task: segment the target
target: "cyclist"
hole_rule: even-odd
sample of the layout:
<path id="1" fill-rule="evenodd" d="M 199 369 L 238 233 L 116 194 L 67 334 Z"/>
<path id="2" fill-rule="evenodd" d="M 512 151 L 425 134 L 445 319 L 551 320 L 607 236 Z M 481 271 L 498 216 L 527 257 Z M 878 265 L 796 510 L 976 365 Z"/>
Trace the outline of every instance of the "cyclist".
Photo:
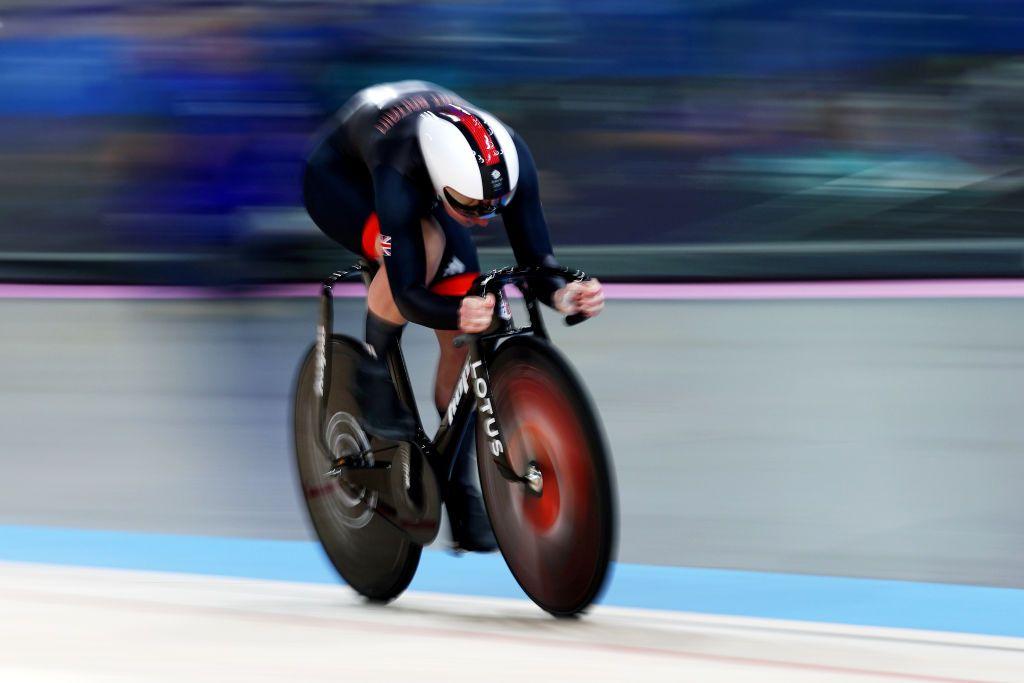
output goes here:
<path id="1" fill-rule="evenodd" d="M 304 205 L 317 226 L 331 238 L 367 260 L 381 264 L 369 286 L 365 334 L 367 343 L 381 359 L 399 339 L 407 321 L 434 328 L 441 349 L 435 380 L 434 401 L 439 412 L 445 411 L 467 351 L 453 347 L 456 334 L 484 332 L 493 320 L 494 295 L 484 298 L 465 295 L 479 271 L 477 254 L 468 230 L 501 215 L 518 265 L 556 265 L 539 197 L 537 173 L 528 148 L 519 136 L 492 115 L 471 105 L 453 92 L 421 80 L 374 85 L 355 94 L 329 122 L 308 159 L 303 182 Z M 465 550 L 491 551 L 497 548 L 473 476 L 472 435 L 465 435 L 446 502 L 455 546 Z M 553 280 L 537 283 L 539 297 L 563 314 L 597 315 L 603 307 L 602 285 L 594 279 L 584 283 Z M 371 418 L 368 431 L 382 435 L 399 428 L 382 423 L 377 430 Z"/>

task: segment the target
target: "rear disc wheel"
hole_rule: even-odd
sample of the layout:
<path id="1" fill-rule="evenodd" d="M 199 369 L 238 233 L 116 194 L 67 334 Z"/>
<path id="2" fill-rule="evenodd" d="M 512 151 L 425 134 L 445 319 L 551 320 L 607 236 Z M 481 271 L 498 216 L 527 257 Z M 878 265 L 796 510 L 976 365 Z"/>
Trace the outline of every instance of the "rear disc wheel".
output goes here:
<path id="1" fill-rule="evenodd" d="M 417 568 L 422 548 L 374 512 L 378 494 L 349 481 L 345 476 L 326 476 L 333 464 L 333 456 L 322 449 L 318 435 L 320 400 L 314 392 L 315 346 L 307 354 L 299 372 L 294 395 L 294 443 L 300 483 L 312 524 L 326 554 L 344 581 L 360 594 L 375 602 L 389 602 L 407 588 Z M 331 379 L 328 410 L 330 443 L 339 455 L 357 455 L 372 446 L 370 438 L 359 425 L 360 410 L 349 389 L 357 365 L 365 351 L 356 341 L 342 337 L 330 339 Z"/>

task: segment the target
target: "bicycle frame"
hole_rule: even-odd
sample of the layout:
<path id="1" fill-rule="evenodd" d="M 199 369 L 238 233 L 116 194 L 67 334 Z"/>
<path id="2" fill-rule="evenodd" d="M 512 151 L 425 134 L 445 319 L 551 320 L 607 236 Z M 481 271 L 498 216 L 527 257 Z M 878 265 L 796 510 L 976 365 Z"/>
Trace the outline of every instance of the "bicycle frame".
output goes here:
<path id="1" fill-rule="evenodd" d="M 428 438 L 419 415 L 403 354 L 399 345 L 393 346 L 385 360 L 399 396 L 415 418 L 417 429 L 415 445 L 422 451 L 441 485 L 444 498 L 462 438 L 475 408 L 481 417 L 488 441 L 488 453 L 506 479 L 523 483 L 531 492 L 539 494 L 541 483 L 536 472 L 516 473 L 507 458 L 508 449 L 493 407 L 488 365 L 491 354 L 502 339 L 522 335 L 535 335 L 547 340 L 548 336 L 537 299 L 524 284 L 534 277 L 543 276 L 583 280 L 587 278 L 583 272 L 545 267 L 513 267 L 494 271 L 477 278 L 471 291 L 480 297 L 492 292 L 496 297 L 496 326 L 484 334 L 459 336 L 456 346 L 468 345 L 468 353 L 450 402 L 434 437 Z M 359 271 L 367 287 L 376 269 L 377 265 L 361 261 L 350 269 L 332 274 L 322 285 L 320 301 L 320 316 L 316 340 L 316 373 L 314 388 L 320 400 L 320 438 L 322 447 L 329 453 L 324 431 L 331 374 L 327 343 L 333 334 L 333 285 Z M 504 289 L 509 284 L 516 285 L 523 294 L 531 325 L 521 328 L 515 327 Z M 580 322 L 583 318 L 576 316 L 567 320 L 568 324 Z"/>

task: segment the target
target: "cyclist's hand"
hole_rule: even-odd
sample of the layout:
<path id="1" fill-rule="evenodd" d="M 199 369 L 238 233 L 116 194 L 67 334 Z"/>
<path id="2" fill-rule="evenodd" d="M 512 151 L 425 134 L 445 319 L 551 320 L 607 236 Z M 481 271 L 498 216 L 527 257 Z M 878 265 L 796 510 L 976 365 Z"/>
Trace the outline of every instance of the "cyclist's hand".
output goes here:
<path id="1" fill-rule="evenodd" d="M 494 294 L 487 294 L 486 297 L 467 296 L 462 299 L 459 311 L 459 330 L 464 333 L 479 333 L 485 331 L 491 324 L 493 317 L 495 298 Z"/>
<path id="2" fill-rule="evenodd" d="M 571 282 L 556 292 L 553 298 L 554 308 L 564 315 L 569 315 L 580 313 L 587 317 L 593 317 L 599 314 L 604 306 L 604 297 L 602 285 L 598 280 L 592 279 L 584 282 L 577 281 Z"/>

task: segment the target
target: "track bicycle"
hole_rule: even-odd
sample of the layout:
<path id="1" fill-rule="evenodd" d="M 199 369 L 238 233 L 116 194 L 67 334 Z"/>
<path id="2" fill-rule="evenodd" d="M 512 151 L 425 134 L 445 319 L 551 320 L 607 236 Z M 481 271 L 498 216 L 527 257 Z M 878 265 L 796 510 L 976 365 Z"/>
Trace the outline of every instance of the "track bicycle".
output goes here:
<path id="1" fill-rule="evenodd" d="M 555 616 L 572 616 L 585 610 L 602 591 L 615 550 L 616 500 L 613 469 L 598 415 L 576 373 L 551 342 L 530 282 L 540 277 L 586 280 L 584 272 L 542 267 L 511 267 L 478 276 L 469 293 L 475 296 L 496 295 L 495 322 L 486 333 L 458 336 L 455 344 L 468 346 L 468 354 L 449 404 L 433 439 L 422 428 L 402 351 L 397 344 L 385 360 L 399 398 L 416 420 L 416 437 L 410 441 L 393 441 L 369 435 L 361 425 L 361 411 L 352 386 L 360 365 L 371 357 L 364 343 L 333 331 L 333 286 L 358 273 L 368 285 L 377 266 L 363 260 L 348 271 L 335 273 L 322 284 L 316 341 L 301 363 L 294 391 L 294 443 L 300 482 L 312 524 L 325 552 L 344 581 L 371 601 L 388 602 L 407 588 L 417 568 L 422 548 L 436 539 L 441 521 L 441 510 L 462 438 L 476 438 L 481 491 L 499 548 L 514 578 L 534 603 Z M 516 327 L 506 289 L 511 286 L 521 290 L 530 325 Z M 583 316 L 569 316 L 566 324 L 582 322 Z"/>

